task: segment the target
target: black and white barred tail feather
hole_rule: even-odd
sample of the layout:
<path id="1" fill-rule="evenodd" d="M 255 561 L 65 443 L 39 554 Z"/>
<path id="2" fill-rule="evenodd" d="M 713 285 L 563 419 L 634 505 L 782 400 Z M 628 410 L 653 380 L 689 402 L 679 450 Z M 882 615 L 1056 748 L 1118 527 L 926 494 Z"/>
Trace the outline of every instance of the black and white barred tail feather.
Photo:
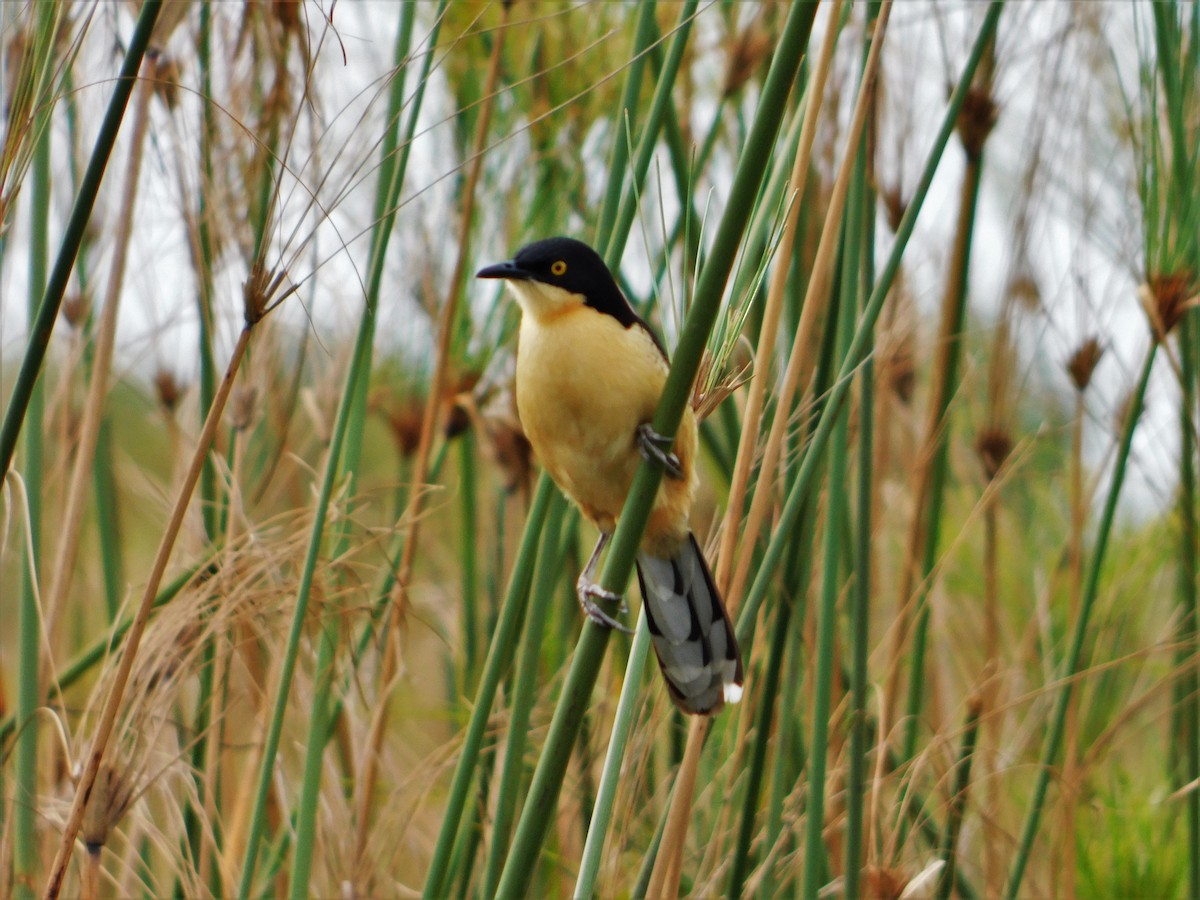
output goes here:
<path id="1" fill-rule="evenodd" d="M 713 714 L 727 702 L 738 702 L 742 692 L 743 670 L 734 630 L 702 553 L 694 537 L 690 534 L 672 559 L 661 559 L 642 553 L 637 556 L 637 571 L 654 648 L 672 699 L 682 711 L 693 714 Z"/>

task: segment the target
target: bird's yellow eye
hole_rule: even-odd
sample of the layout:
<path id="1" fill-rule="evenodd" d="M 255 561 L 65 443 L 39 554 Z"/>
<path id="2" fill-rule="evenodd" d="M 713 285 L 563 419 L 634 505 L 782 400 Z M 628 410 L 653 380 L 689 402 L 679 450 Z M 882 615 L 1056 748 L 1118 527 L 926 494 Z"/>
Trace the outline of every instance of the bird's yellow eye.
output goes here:
<path id="1" fill-rule="evenodd" d="M 556 260 L 550 267 L 552 274 L 556 276 L 562 276 L 567 270 L 567 265 L 565 261 L 561 260 Z"/>

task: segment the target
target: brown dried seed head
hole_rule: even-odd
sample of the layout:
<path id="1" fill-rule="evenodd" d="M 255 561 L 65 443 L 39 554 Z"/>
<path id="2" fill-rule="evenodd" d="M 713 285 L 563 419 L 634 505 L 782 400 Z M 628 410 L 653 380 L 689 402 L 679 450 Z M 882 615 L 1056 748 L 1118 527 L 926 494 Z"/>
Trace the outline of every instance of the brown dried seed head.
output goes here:
<path id="1" fill-rule="evenodd" d="M 89 296 L 84 293 L 72 293 L 64 298 L 61 308 L 62 315 L 67 323 L 72 329 L 79 330 L 83 326 L 90 311 L 91 305 Z"/>
<path id="2" fill-rule="evenodd" d="M 989 426 L 980 431 L 976 439 L 975 448 L 981 460 L 985 474 L 989 480 L 994 479 L 1011 453 L 1013 442 L 1007 431 L 999 427 Z"/>
<path id="3" fill-rule="evenodd" d="M 1157 339 L 1162 342 L 1178 324 L 1189 309 L 1195 307 L 1200 301 L 1197 292 L 1200 288 L 1195 273 L 1185 269 L 1170 273 L 1151 275 L 1139 293 Z"/>
<path id="4" fill-rule="evenodd" d="M 172 372 L 165 368 L 159 368 L 154 377 L 154 385 L 158 398 L 159 403 L 168 414 L 174 413 L 183 392 L 183 388 Z"/>
<path id="5" fill-rule="evenodd" d="M 1022 306 L 1027 312 L 1038 312 L 1042 307 L 1042 302 L 1040 288 L 1036 279 L 1028 273 L 1021 273 L 1013 277 L 1008 284 L 1008 294 Z"/>
<path id="6" fill-rule="evenodd" d="M 900 401 L 906 405 L 911 402 L 915 388 L 916 374 L 916 364 L 911 334 L 904 334 L 888 347 L 882 359 L 882 369 L 885 380 Z"/>
<path id="7" fill-rule="evenodd" d="M 959 135 L 965 151 L 970 159 L 976 160 L 981 157 L 984 145 L 998 118 L 998 107 L 989 91 L 979 87 L 972 87 L 968 91 L 959 114 L 957 125 Z"/>
<path id="8" fill-rule="evenodd" d="M 519 489 L 527 489 L 532 478 L 533 466 L 533 454 L 532 447 L 518 422 L 506 419 L 489 418 L 486 424 L 491 452 L 497 465 L 502 472 L 506 491 L 511 493 Z"/>
<path id="9" fill-rule="evenodd" d="M 880 194 L 884 207 L 887 222 L 890 229 L 894 234 L 897 230 L 907 209 L 908 201 L 903 195 L 898 185 L 890 187 L 886 187 L 881 190 Z"/>
<path id="10" fill-rule="evenodd" d="M 134 794 L 133 784 L 126 769 L 106 762 L 100 768 L 85 810 L 81 830 L 81 836 L 90 851 L 96 852 L 107 843 L 112 830 L 118 823 L 128 809 Z"/>
<path id="11" fill-rule="evenodd" d="M 408 457 L 415 452 L 419 444 L 423 417 L 419 404 L 409 403 L 398 409 L 394 410 L 388 418 L 392 430 L 393 436 L 401 456 Z"/>
<path id="12" fill-rule="evenodd" d="M 278 22 L 285 33 L 295 33 L 300 31 L 301 21 L 300 12 L 301 0 L 274 0 L 271 6 L 273 18 Z"/>
<path id="13" fill-rule="evenodd" d="M 155 57 L 149 76 L 155 81 L 154 91 L 170 111 L 174 111 L 179 105 L 181 72 L 177 60 L 173 57 L 164 54 L 160 54 Z"/>
<path id="14" fill-rule="evenodd" d="M 724 98 L 733 96 L 746 84 L 770 54 L 773 44 L 772 36 L 764 29 L 760 20 L 756 19 L 739 34 L 732 45 L 727 61 L 722 90 Z"/>
<path id="15" fill-rule="evenodd" d="M 1077 391 L 1082 392 L 1086 390 L 1104 351 L 1097 338 L 1089 336 L 1076 350 L 1071 356 L 1067 363 L 1067 370 Z"/>
<path id="16" fill-rule="evenodd" d="M 443 431 L 446 439 L 451 440 L 460 436 L 470 429 L 471 423 L 470 412 L 466 402 L 466 398 L 460 397 L 453 397 L 447 405 L 443 425 Z"/>

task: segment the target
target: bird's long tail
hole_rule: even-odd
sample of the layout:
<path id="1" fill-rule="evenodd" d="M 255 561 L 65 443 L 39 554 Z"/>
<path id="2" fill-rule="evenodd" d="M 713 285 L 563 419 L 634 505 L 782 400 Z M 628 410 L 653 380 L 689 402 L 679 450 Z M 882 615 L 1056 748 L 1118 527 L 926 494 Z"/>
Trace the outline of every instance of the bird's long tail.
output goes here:
<path id="1" fill-rule="evenodd" d="M 662 559 L 639 552 L 637 559 L 637 571 L 654 648 L 672 699 L 682 711 L 693 714 L 713 714 L 726 702 L 736 702 L 741 697 L 743 677 L 742 665 L 734 630 L 702 553 L 694 537 L 690 534 L 672 558 Z"/>

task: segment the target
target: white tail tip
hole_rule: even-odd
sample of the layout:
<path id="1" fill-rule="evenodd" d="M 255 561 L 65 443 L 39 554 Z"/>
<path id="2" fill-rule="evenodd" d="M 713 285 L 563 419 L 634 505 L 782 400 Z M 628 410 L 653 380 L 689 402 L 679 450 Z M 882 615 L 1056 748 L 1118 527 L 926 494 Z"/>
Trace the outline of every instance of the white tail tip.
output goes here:
<path id="1" fill-rule="evenodd" d="M 733 683 L 726 683 L 723 688 L 724 699 L 726 703 L 735 704 L 741 700 L 743 693 L 743 688 L 741 684 Z"/>

